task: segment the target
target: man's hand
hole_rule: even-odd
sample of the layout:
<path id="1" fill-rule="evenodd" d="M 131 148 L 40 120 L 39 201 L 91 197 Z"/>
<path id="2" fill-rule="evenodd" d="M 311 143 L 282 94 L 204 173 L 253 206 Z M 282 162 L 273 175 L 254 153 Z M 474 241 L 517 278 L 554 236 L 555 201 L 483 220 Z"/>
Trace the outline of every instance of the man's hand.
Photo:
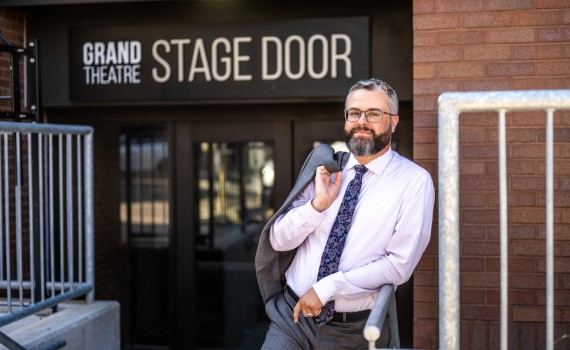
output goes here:
<path id="1" fill-rule="evenodd" d="M 317 294 L 313 288 L 312 288 L 307 292 L 300 298 L 293 311 L 294 321 L 296 324 L 298 321 L 300 312 L 304 317 L 312 317 L 317 316 L 321 313 L 323 305 L 320 300 Z"/>
<path id="2" fill-rule="evenodd" d="M 325 166 L 320 166 L 316 168 L 315 183 L 315 197 L 311 203 L 314 209 L 321 212 L 329 207 L 339 194 L 342 181 L 342 171 L 337 172 L 334 182 L 331 182 L 331 174 L 326 170 Z"/>

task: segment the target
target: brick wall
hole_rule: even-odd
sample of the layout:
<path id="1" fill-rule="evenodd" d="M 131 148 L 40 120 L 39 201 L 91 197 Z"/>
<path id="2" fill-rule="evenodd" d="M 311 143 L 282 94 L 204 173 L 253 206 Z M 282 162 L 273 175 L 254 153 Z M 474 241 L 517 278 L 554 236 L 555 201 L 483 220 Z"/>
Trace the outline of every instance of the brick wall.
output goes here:
<path id="1" fill-rule="evenodd" d="M 24 16 L 17 12 L 6 9 L 0 8 L 0 33 L 13 45 L 19 47 L 24 47 Z M 1 52 L 0 55 L 0 96 L 11 96 L 12 94 L 11 87 L 10 54 Z M 0 100 L 0 112 L 8 112 L 12 111 L 11 101 L 7 100 Z M 0 39 L 0 44 L 7 45 L 4 41 Z M 21 73 L 23 70 L 23 63 L 21 66 Z"/>
<path id="2" fill-rule="evenodd" d="M 570 3 L 566 0 L 414 0 L 414 159 L 432 173 L 437 187 L 437 97 L 447 91 L 519 90 L 524 89 L 570 89 Z M 461 349 L 498 349 L 500 340 L 500 293 L 499 224 L 497 115 L 493 113 L 467 113 L 460 116 L 461 314 Z M 509 204 L 509 347 L 516 349 L 545 349 L 545 149 L 544 112 L 507 114 L 507 137 Z M 570 112 L 557 112 L 555 116 L 554 175 L 555 292 L 555 340 L 570 332 Z M 414 348 L 438 349 L 438 237 L 436 208 L 432 241 L 414 276 Z M 570 349 L 569 339 L 561 339 L 555 349 Z"/>

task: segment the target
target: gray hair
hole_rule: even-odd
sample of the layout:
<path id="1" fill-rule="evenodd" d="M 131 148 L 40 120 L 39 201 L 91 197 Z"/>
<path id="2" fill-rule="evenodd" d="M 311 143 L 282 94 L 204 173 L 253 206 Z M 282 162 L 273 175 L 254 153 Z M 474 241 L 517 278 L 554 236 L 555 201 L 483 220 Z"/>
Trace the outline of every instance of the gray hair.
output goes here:
<path id="1" fill-rule="evenodd" d="M 398 114 L 398 107 L 399 103 L 397 95 L 394 89 L 389 85 L 385 82 L 379 79 L 373 78 L 368 79 L 364 79 L 357 82 L 349 89 L 346 99 L 345 104 L 345 110 L 347 105 L 348 100 L 353 92 L 357 90 L 364 89 L 370 91 L 384 91 L 388 98 L 388 104 L 390 108 L 390 113 L 394 114 Z"/>

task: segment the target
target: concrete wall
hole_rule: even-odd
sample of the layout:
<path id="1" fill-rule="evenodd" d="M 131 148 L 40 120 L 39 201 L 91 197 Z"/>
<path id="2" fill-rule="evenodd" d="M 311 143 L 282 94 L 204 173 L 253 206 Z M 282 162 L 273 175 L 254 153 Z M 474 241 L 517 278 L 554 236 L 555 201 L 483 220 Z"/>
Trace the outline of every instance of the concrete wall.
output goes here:
<path id="1" fill-rule="evenodd" d="M 113 301 L 99 301 L 89 304 L 82 302 L 68 302 L 59 304 L 56 312 L 46 313 L 30 316 L 1 328 L 0 331 L 27 349 L 44 349 L 58 342 L 65 341 L 63 349 L 70 350 L 120 350 L 120 308 L 118 303 Z M 0 349 L 8 349 L 1 345 L 0 345 Z"/>

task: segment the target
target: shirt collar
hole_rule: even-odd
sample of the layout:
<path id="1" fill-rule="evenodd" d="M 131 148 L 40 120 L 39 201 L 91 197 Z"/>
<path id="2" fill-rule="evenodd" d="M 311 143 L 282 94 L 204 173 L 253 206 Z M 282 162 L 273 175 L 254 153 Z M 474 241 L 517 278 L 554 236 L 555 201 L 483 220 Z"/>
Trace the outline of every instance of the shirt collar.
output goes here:
<path id="1" fill-rule="evenodd" d="M 373 172 L 375 174 L 381 174 L 387 166 L 392 158 L 393 158 L 394 154 L 393 150 L 389 147 L 388 151 L 381 156 L 375 159 L 367 164 L 366 165 L 369 171 Z M 348 161 L 346 165 L 347 170 L 352 168 L 356 165 L 360 164 L 356 159 L 352 153 L 351 153 Z"/>

